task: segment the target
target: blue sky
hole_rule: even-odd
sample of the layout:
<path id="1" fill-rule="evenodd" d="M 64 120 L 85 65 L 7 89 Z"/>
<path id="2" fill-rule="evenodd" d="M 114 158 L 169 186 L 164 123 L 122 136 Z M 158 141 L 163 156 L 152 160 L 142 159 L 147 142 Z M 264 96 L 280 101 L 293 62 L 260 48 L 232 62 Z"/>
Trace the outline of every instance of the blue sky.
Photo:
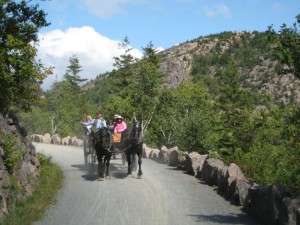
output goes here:
<path id="1" fill-rule="evenodd" d="M 132 54 L 136 57 L 141 57 L 143 48 L 151 41 L 158 49 L 167 49 L 179 43 L 194 39 L 200 36 L 220 33 L 226 31 L 265 31 L 269 25 L 273 25 L 277 31 L 284 22 L 290 26 L 296 21 L 295 16 L 300 13 L 300 1 L 284 0 L 212 0 L 208 1 L 204 0 L 53 0 L 39 3 L 40 7 L 48 14 L 47 18 L 51 25 L 40 30 L 40 38 L 39 57 L 46 66 L 55 66 L 54 75 L 44 81 L 43 88 L 47 89 L 55 79 L 60 80 L 65 72 L 68 60 L 75 53 L 80 61 L 82 68 L 81 77 L 92 79 L 98 75 L 112 69 L 113 57 L 122 53 L 117 44 L 127 36 L 133 49 Z"/>

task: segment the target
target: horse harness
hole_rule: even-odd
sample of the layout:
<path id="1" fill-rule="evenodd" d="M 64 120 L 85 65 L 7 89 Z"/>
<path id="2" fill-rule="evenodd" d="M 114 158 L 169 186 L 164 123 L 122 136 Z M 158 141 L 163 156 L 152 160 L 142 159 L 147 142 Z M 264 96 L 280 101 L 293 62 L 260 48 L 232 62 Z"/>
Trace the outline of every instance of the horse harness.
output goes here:
<path id="1" fill-rule="evenodd" d="M 139 132 L 133 128 L 132 129 L 128 138 L 130 140 L 134 140 L 138 139 L 136 138 L 137 132 L 139 137 L 140 136 L 140 132 Z M 139 141 L 137 143 L 133 143 L 133 145 L 131 141 L 129 141 L 130 144 L 126 147 L 121 150 L 124 152 L 125 152 L 125 151 L 133 146 L 139 145 L 143 140 L 143 138 L 139 138 L 138 136 Z"/>
<path id="2" fill-rule="evenodd" d="M 110 132 L 105 128 L 101 128 L 96 131 L 92 132 L 92 134 L 93 144 L 95 145 L 100 142 L 103 141 L 102 143 L 104 143 L 105 147 L 105 149 L 109 151 L 110 153 L 112 145 L 111 142 Z M 108 139 L 109 141 L 106 140 Z"/>

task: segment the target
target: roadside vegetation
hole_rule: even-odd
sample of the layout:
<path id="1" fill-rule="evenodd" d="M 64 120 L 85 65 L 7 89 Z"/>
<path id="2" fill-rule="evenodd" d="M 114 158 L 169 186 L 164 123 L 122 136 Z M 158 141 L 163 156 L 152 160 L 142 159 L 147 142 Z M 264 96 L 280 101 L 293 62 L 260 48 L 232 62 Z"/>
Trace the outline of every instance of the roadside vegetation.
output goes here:
<path id="1" fill-rule="evenodd" d="M 0 224 L 5 225 L 29 225 L 38 220 L 42 218 L 46 210 L 50 205 L 55 203 L 58 191 L 62 188 L 64 179 L 63 172 L 57 165 L 52 162 L 50 157 L 45 156 L 41 154 L 38 154 L 38 158 L 41 165 L 39 172 L 40 176 L 38 185 L 33 193 L 33 195 L 25 200 L 17 203 L 15 210 L 10 213 L 3 221 L 0 221 Z"/>
<path id="2" fill-rule="evenodd" d="M 25 0 L 20 6 L 12 0 L 0 1 L 2 26 L 0 26 L 0 66 L 1 70 L 0 83 L 0 112 L 11 110 L 17 112 L 21 125 L 26 128 L 29 134 L 58 134 L 63 137 L 76 135 L 80 136 L 82 128 L 79 122 L 87 115 L 94 116 L 100 110 L 108 121 L 117 113 L 122 115 L 128 124 L 136 119 L 142 123 L 145 144 L 155 147 L 165 146 L 169 147 L 178 146 L 180 150 L 189 152 L 194 151 L 220 159 L 228 163 L 235 162 L 241 167 L 246 176 L 261 184 L 278 183 L 285 185 L 294 193 L 300 192 L 300 169 L 298 165 L 300 161 L 300 107 L 296 100 L 299 98 L 300 45 L 300 34 L 298 30 L 300 23 L 300 16 L 296 17 L 296 21 L 291 28 L 284 24 L 277 33 L 270 25 L 266 32 L 244 32 L 238 35 L 232 32 L 225 32 L 194 40 L 201 46 L 214 42 L 212 50 L 205 55 L 194 52 L 192 56 L 192 80 L 175 88 L 167 88 L 164 84 L 164 75 L 160 71 L 159 66 L 162 59 L 156 52 L 155 46 L 150 42 L 143 49 L 143 59 L 135 59 L 130 53 L 131 49 L 129 40 L 126 36 L 120 46 L 124 53 L 115 58 L 114 68 L 112 72 L 98 75 L 91 89 L 84 85 L 85 80 L 80 77 L 81 70 L 80 59 L 75 55 L 70 56 L 63 81 L 55 82 L 50 90 L 42 91 L 40 85 L 43 79 L 52 72 L 50 68 L 44 68 L 42 64 L 35 59 L 37 49 L 29 43 L 37 43 L 37 30 L 50 24 L 45 21 L 46 15 L 35 8 L 27 9 Z M 280 77 L 290 75 L 290 83 L 281 82 Z M 28 21 L 21 20 L 34 17 L 30 24 L 35 25 L 28 30 Z M 19 18 L 9 18 L 16 14 Z M 25 12 L 31 15 L 22 16 Z"/>

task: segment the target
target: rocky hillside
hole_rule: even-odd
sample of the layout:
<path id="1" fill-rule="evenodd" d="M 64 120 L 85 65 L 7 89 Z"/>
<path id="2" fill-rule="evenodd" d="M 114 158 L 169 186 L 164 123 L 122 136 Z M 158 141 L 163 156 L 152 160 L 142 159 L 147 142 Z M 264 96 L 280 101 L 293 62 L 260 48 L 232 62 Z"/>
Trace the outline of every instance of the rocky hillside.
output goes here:
<path id="1" fill-rule="evenodd" d="M 165 85 L 172 88 L 176 87 L 185 82 L 192 80 L 191 73 L 192 66 L 193 60 L 193 53 L 198 47 L 198 42 L 191 42 L 176 46 L 161 52 L 159 54 L 163 59 L 160 66 L 161 71 L 165 74 L 165 81 L 166 81 Z"/>
<path id="2" fill-rule="evenodd" d="M 40 164 L 37 158 L 35 149 L 26 133 L 26 131 L 20 127 L 17 118 L 11 114 L 5 114 L 4 116 L 0 114 L 0 219 L 9 213 L 9 211 L 15 207 L 16 201 L 31 195 L 34 187 L 38 181 L 38 168 Z"/>
<path id="3" fill-rule="evenodd" d="M 184 82 L 196 80 L 200 77 L 203 79 L 210 76 L 218 76 L 217 71 L 225 67 L 227 62 L 232 61 L 239 67 L 240 75 L 241 87 L 249 89 L 263 93 L 270 94 L 278 103 L 286 105 L 292 103 L 300 103 L 300 81 L 295 78 L 292 74 L 283 74 L 284 67 L 272 57 L 272 50 L 265 33 L 234 32 L 227 32 L 221 34 L 198 38 L 192 41 L 186 42 L 163 51 L 159 53 L 163 59 L 160 67 L 164 74 L 167 87 L 176 87 Z"/>
<path id="4" fill-rule="evenodd" d="M 160 66 L 161 70 L 165 76 L 165 87 L 174 88 L 186 82 L 191 81 L 204 80 L 209 77 L 213 77 L 218 78 L 220 71 L 233 62 L 238 67 L 240 76 L 241 88 L 247 89 L 256 92 L 267 94 L 274 98 L 279 104 L 284 105 L 300 103 L 300 81 L 291 74 L 284 74 L 285 67 L 275 60 L 272 54 L 272 47 L 268 40 L 266 33 L 254 32 L 225 32 L 204 37 L 200 37 L 188 42 L 182 43 L 158 53 L 162 58 Z M 94 80 L 87 83 L 84 87 L 85 90 L 94 88 L 96 82 L 102 79 L 106 74 L 99 76 Z"/>

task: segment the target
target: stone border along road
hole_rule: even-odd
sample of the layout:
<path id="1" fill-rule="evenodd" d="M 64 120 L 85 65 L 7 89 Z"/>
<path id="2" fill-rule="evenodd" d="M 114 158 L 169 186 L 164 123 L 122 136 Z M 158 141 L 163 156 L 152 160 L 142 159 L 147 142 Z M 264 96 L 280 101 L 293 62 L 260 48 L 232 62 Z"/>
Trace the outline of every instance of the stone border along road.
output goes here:
<path id="1" fill-rule="evenodd" d="M 167 166 L 148 159 L 143 159 L 142 167 L 143 173 L 142 179 L 137 179 L 135 172 L 132 177 L 127 177 L 127 167 L 122 166 L 120 156 L 116 159 L 111 160 L 111 178 L 104 181 L 98 181 L 95 173 L 93 174 L 89 173 L 84 163 L 83 152 L 83 148 L 67 146 L 37 143 L 33 143 L 36 147 L 37 151 L 53 158 L 53 162 L 57 163 L 64 171 L 65 179 L 64 186 L 57 196 L 57 202 L 47 210 L 44 219 L 35 223 L 35 225 L 94 225 L 98 224 L 109 225 L 192 225 L 196 224 L 211 225 L 219 224 L 252 225 L 257 224 L 252 217 L 241 211 L 241 207 L 232 205 L 221 196 L 217 194 L 213 187 L 203 184 L 193 176 L 187 175 L 173 167 Z"/>

